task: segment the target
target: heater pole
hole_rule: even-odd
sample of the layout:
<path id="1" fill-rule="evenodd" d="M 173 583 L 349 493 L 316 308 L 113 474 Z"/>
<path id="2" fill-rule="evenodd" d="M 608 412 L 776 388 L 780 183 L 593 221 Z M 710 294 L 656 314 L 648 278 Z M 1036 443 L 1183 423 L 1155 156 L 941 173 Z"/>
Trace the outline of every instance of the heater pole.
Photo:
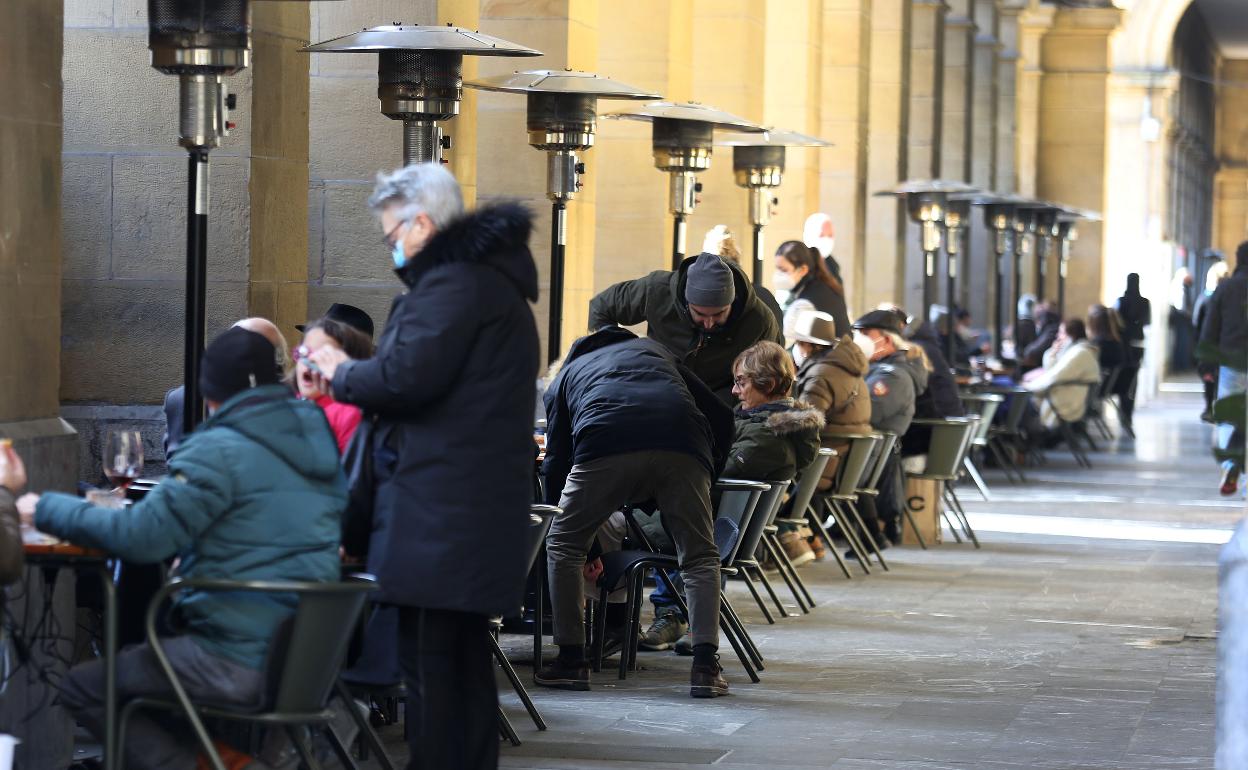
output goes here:
<path id="1" fill-rule="evenodd" d="M 937 254 L 933 251 L 925 251 L 924 256 L 925 265 L 924 270 L 922 293 L 922 300 L 923 312 L 925 320 L 930 320 L 930 309 L 933 302 L 933 297 L 934 267 Z"/>
<path id="2" fill-rule="evenodd" d="M 203 406 L 199 383 L 201 358 L 205 343 L 207 234 L 209 201 L 209 154 L 207 149 L 195 148 L 188 153 L 188 177 L 185 324 L 184 347 L 184 405 L 183 424 L 184 434 L 189 435 L 203 419 Z"/>
<path id="3" fill-rule="evenodd" d="M 1059 268 L 1057 285 L 1058 295 L 1057 301 L 1059 314 L 1061 318 L 1065 317 L 1066 286 L 1069 240 L 1063 238 L 1058 245 L 1059 251 L 1058 268 Z"/>
<path id="4" fill-rule="evenodd" d="M 1006 255 L 1009 243 L 1005 239 L 1005 231 L 998 231 L 995 252 L 993 283 L 995 290 L 995 300 L 993 304 L 993 336 L 994 354 L 999 360 L 1003 355 L 1003 309 L 1008 293 L 1008 287 L 1005 282 L 1006 270 Z"/>
<path id="5" fill-rule="evenodd" d="M 755 286 L 761 286 L 763 282 L 763 237 L 764 225 L 757 223 L 753 224 L 753 261 L 752 278 Z"/>
<path id="6" fill-rule="evenodd" d="M 561 345 L 567 222 L 566 201 L 561 198 L 554 201 L 552 205 L 552 219 L 550 277 L 550 297 L 547 362 L 552 363 L 561 355 L 562 349 Z"/>
<path id="7" fill-rule="evenodd" d="M 948 234 L 947 257 L 945 335 L 946 335 L 945 346 L 946 361 L 950 369 L 955 368 L 955 339 L 956 335 L 954 314 L 955 298 L 957 283 L 958 255 L 955 240 L 960 236 L 956 230 Z"/>
<path id="8" fill-rule="evenodd" d="M 1042 234 L 1036 235 L 1034 272 L 1035 284 L 1035 292 L 1038 303 L 1044 301 L 1046 296 L 1046 265 L 1049 242 L 1049 236 Z"/>
<path id="9" fill-rule="evenodd" d="M 1013 285 L 1013 332 L 1015 340 L 1015 359 L 1018 360 L 1021 356 L 1022 351 L 1017 347 L 1017 337 L 1020 319 L 1019 308 L 1022 292 L 1022 253 L 1025 235 L 1016 231 L 1015 236 L 1016 241 L 1014 245 L 1014 263 L 1011 277 Z"/>
<path id="10" fill-rule="evenodd" d="M 674 216 L 672 270 L 677 272 L 685 256 L 687 223 L 685 214 L 677 212 Z"/>

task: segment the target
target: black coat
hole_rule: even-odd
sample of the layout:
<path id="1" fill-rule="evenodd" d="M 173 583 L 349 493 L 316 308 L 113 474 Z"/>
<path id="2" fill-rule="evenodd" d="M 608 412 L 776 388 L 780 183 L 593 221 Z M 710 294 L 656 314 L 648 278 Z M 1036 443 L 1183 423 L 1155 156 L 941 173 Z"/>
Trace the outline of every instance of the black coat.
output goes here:
<path id="1" fill-rule="evenodd" d="M 696 456 L 713 478 L 721 471 L 734 438 L 733 412 L 690 370 L 678 362 L 675 355 L 657 340 L 637 338 L 631 331 L 617 327 L 607 327 L 576 342 L 569 351 L 564 364 L 544 396 L 547 418 L 545 473 L 547 501 L 557 504 L 572 466 L 627 452 L 648 451 L 672 451 Z"/>
<path id="2" fill-rule="evenodd" d="M 928 377 L 926 389 L 919 393 L 916 399 L 914 417 L 927 419 L 963 416 L 965 412 L 961 400 L 956 380 L 946 359 L 937 332 L 929 322 L 924 322 L 912 332 L 911 341 L 922 348 L 933 368 Z M 901 453 L 906 456 L 925 453 L 930 443 L 930 428 L 923 426 L 913 426 L 901 436 Z"/>
<path id="3" fill-rule="evenodd" d="M 833 317 L 838 337 L 852 333 L 844 295 L 815 277 L 808 274 L 795 288 L 790 294 L 785 306 L 785 310 L 800 298 L 811 302 L 815 310 L 827 313 Z"/>
<path id="4" fill-rule="evenodd" d="M 396 298 L 373 359 L 342 364 L 333 380 L 334 397 L 378 417 L 374 446 L 376 498 L 367 569 L 380 580 L 382 601 L 401 605 L 495 615 L 518 612 L 529 567 L 525 542 L 529 528 L 533 464 L 533 386 L 539 369 L 539 338 L 529 302 L 538 298 L 537 270 L 528 247 L 532 214 L 515 203 L 478 209 L 438 231 L 420 252 L 396 272 L 410 289 Z"/>
<path id="5" fill-rule="evenodd" d="M 1244 371 L 1248 364 L 1248 319 L 1245 308 L 1248 301 L 1248 265 L 1239 265 L 1229 277 L 1223 280 L 1209 301 L 1198 350 L 1198 355 L 1202 361 Z"/>

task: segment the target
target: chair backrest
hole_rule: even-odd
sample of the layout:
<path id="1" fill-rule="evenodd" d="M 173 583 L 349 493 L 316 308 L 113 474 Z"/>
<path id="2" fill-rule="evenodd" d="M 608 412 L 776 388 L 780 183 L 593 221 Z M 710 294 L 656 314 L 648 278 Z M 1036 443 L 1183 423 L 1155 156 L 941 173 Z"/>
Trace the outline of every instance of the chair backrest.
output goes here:
<path id="1" fill-rule="evenodd" d="M 748 531 L 760 507 L 760 498 L 773 487 L 766 483 L 732 479 L 718 479 L 715 484 L 715 489 L 720 495 L 719 503 L 715 512 L 715 519 L 729 519 L 737 525 L 738 537 L 730 552 L 720 554 L 722 563 L 727 564 L 734 558 L 739 549 L 743 537 Z"/>
<path id="2" fill-rule="evenodd" d="M 1101 399 L 1108 398 L 1114 394 L 1117 383 L 1122 373 L 1122 367 L 1118 366 L 1102 371 L 1101 386 L 1099 390 L 1099 395 Z"/>
<path id="3" fill-rule="evenodd" d="M 855 496 L 863 478 L 867 472 L 876 447 L 882 440 L 881 436 L 873 434 L 847 436 L 850 445 L 842 454 L 833 488 L 833 494 L 837 496 Z"/>
<path id="4" fill-rule="evenodd" d="M 792 499 L 793 503 L 791 511 L 797 516 L 802 516 L 813 498 L 827 464 L 831 458 L 838 454 L 835 450 L 828 448 L 821 448 L 818 454 L 808 467 L 800 473 Z"/>
<path id="5" fill-rule="evenodd" d="M 978 417 L 953 417 L 940 419 L 931 419 L 925 418 L 915 419 L 912 423 L 931 427 L 930 438 L 927 454 L 927 464 L 922 474 L 907 474 L 921 478 L 937 480 L 951 480 L 955 478 L 963 462 L 964 453 L 978 422 Z"/>
<path id="6" fill-rule="evenodd" d="M 968 414 L 977 415 L 980 419 L 971 439 L 973 446 L 982 446 L 986 443 L 988 434 L 998 409 L 1004 401 L 1004 397 L 996 394 L 967 394 L 962 396 L 962 401 Z"/>
<path id="7" fill-rule="evenodd" d="M 554 517 L 562 513 L 562 509 L 556 506 L 540 504 L 532 504 L 530 508 L 530 527 L 527 534 L 526 546 L 529 552 L 529 558 L 528 563 L 531 568 L 539 553 L 543 544 Z"/>
<path id="8" fill-rule="evenodd" d="M 740 555 L 748 559 L 753 557 L 760 543 L 767 525 L 771 523 L 781 506 L 790 481 L 768 482 L 772 487 L 762 494 L 747 524 L 741 531 L 736 546 L 731 554 L 722 555 L 724 565 L 732 564 Z"/>
<path id="9" fill-rule="evenodd" d="M 897 440 L 897 434 L 892 432 L 883 432 L 878 434 L 881 440 L 873 452 L 871 469 L 858 491 L 871 491 L 877 490 L 888 461 L 894 452 Z"/>
<path id="10" fill-rule="evenodd" d="M 299 603 L 289 626 L 289 638 L 275 641 L 269 658 L 271 666 L 277 666 L 276 688 L 271 710 L 281 713 L 312 713 L 325 708 L 368 595 L 378 587 L 372 576 L 358 575 L 344 582 L 292 584 L 282 589 L 283 593 L 295 593 Z"/>

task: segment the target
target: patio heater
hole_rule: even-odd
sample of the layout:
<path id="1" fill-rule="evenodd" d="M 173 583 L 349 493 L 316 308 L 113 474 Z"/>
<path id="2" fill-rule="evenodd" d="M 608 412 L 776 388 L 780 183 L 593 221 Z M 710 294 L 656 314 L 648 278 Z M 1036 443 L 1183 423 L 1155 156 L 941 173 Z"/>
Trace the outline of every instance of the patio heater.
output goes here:
<path id="1" fill-rule="evenodd" d="M 562 71 L 542 70 L 520 72 L 468 82 L 466 86 L 483 90 L 525 94 L 527 99 L 527 125 L 530 146 L 547 153 L 547 195 L 552 202 L 548 344 L 548 363 L 556 360 L 562 351 L 561 334 L 563 307 L 565 258 L 567 238 L 567 202 L 573 199 L 582 185 L 580 178 L 586 170 L 577 153 L 593 147 L 596 122 L 597 99 L 656 99 L 656 94 L 594 74 L 567 69 Z"/>
<path id="2" fill-rule="evenodd" d="M 656 168 L 669 173 L 669 211 L 674 216 L 672 258 L 672 270 L 678 269 L 686 254 L 687 217 L 693 212 L 702 185 L 696 181 L 696 174 L 710 167 L 714 128 L 757 133 L 764 132 L 763 128 L 741 117 L 695 102 L 677 103 L 662 101 L 644 105 L 632 111 L 608 114 L 606 118 L 636 120 L 652 123 L 652 149 Z"/>
<path id="3" fill-rule="evenodd" d="M 1014 241 L 1014 254 L 1012 274 L 1014 288 L 1013 295 L 1014 308 L 1013 313 L 1013 327 L 1016 331 L 1020 320 L 1019 309 L 1019 303 L 1022 295 L 1023 263 L 1024 258 L 1029 254 L 1027 235 L 1035 233 L 1037 226 L 1035 209 L 1027 206 L 1033 206 L 1036 202 L 1031 201 L 1016 208 L 1013 223 L 1015 236 Z M 1022 351 L 1016 350 L 1014 355 L 1019 356 Z"/>
<path id="4" fill-rule="evenodd" d="M 818 138 L 792 131 L 768 129 L 764 134 L 733 134 L 715 142 L 716 146 L 731 146 L 733 150 L 733 167 L 736 184 L 749 190 L 749 213 L 753 230 L 753 256 L 752 279 L 757 286 L 762 284 L 764 269 L 763 229 L 770 222 L 772 205 L 777 202 L 770 191 L 780 186 L 785 168 L 786 147 L 831 147 L 831 143 Z"/>
<path id="5" fill-rule="evenodd" d="M 459 113 L 462 90 L 462 61 L 466 55 L 519 57 L 538 56 L 542 53 L 489 35 L 452 26 L 394 24 L 369 28 L 300 49 L 312 53 L 378 53 L 378 96 L 381 102 L 381 112 L 389 118 L 403 121 L 403 163 L 442 162 L 442 150 L 452 148 L 451 137 L 444 133 L 438 122 L 449 120 Z"/>
<path id="6" fill-rule="evenodd" d="M 1053 249 L 1054 241 L 1058 234 L 1058 219 L 1066 211 L 1060 206 L 1046 202 L 1041 202 L 1034 207 L 1036 239 L 1035 243 L 1034 282 L 1038 302 L 1045 300 L 1047 291 L 1048 265 L 1049 257 Z"/>
<path id="7" fill-rule="evenodd" d="M 1014 252 L 1015 232 L 1015 222 L 1019 205 L 1030 202 L 1016 196 L 1000 196 L 989 194 L 973 197 L 972 204 L 982 207 L 986 226 L 994 232 L 993 246 L 996 258 L 993 264 L 992 284 L 995 289 L 995 299 L 992 310 L 992 325 L 995 357 L 1003 358 L 1004 324 L 1004 303 L 1009 293 L 1007 282 L 1008 258 Z"/>
<path id="8" fill-rule="evenodd" d="M 970 197 L 971 193 L 960 193 L 949 196 L 946 204 L 945 217 L 946 285 L 945 298 L 948 311 L 946 319 L 946 360 L 953 366 L 955 351 L 955 326 L 954 309 L 956 305 L 957 279 L 959 272 L 959 256 L 964 259 L 963 269 L 967 260 L 964 237 L 969 218 L 972 201 Z"/>
<path id="9" fill-rule="evenodd" d="M 977 192 L 974 188 L 959 182 L 943 180 L 916 180 L 904 182 L 894 189 L 875 192 L 876 197 L 896 197 L 905 203 L 910 219 L 921 227 L 920 247 L 924 255 L 924 278 L 922 290 L 922 317 L 926 318 L 933 299 L 935 270 L 937 255 L 941 248 L 949 196 L 953 194 L 967 194 Z"/>
<path id="10" fill-rule="evenodd" d="M 203 418 L 203 406 L 199 383 L 200 360 L 206 337 L 206 291 L 208 218 L 210 197 L 209 154 L 234 125 L 228 119 L 228 111 L 235 108 L 235 96 L 227 92 L 222 79 L 247 67 L 251 59 L 251 12 L 249 0 L 147 0 L 151 64 L 158 72 L 179 77 L 179 144 L 188 151 L 184 360 L 184 431 L 188 435 Z"/>

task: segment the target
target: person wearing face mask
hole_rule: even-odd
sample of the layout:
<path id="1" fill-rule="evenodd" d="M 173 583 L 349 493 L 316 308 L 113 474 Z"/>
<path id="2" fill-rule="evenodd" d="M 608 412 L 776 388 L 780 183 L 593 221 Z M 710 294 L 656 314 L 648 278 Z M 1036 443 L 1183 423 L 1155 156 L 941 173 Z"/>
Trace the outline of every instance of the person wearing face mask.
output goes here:
<path id="1" fill-rule="evenodd" d="M 914 418 L 933 418 L 959 417 L 965 414 L 955 376 L 945 357 L 943 347 L 933 323 L 910 317 L 897 305 L 885 304 L 878 308 L 892 313 L 903 338 L 922 349 L 929 371 L 927 386 L 916 398 Z M 913 426 L 900 437 L 900 452 L 903 457 L 925 455 L 930 443 L 931 430 L 925 426 Z"/>
<path id="2" fill-rule="evenodd" d="M 714 254 L 704 253 L 685 259 L 677 271 L 656 271 L 639 279 L 621 282 L 607 288 L 590 300 L 589 325 L 591 332 L 613 325 L 629 326 L 646 322 L 648 336 L 662 344 L 690 369 L 727 405 L 734 404 L 732 364 L 739 353 L 760 340 L 783 343 L 780 323 L 755 292 L 752 284 L 740 267 Z"/>
<path id="3" fill-rule="evenodd" d="M 817 310 L 833 316 L 838 336 L 849 333 L 850 325 L 842 282 L 828 271 L 817 250 L 798 241 L 786 241 L 779 246 L 774 257 L 773 284 L 777 290 L 787 292 L 784 308 L 787 316 L 795 302 L 802 300 L 810 302 Z"/>
<path id="4" fill-rule="evenodd" d="M 854 341 L 862 348 L 870 363 L 866 381 L 872 404 L 871 425 L 876 431 L 896 433 L 903 441 L 913 421 L 919 396 L 927 390 L 931 368 L 922 348 L 902 337 L 897 315 L 888 310 L 873 310 L 854 322 Z M 896 456 L 883 471 L 879 493 L 874 502 L 874 512 L 864 508 L 863 517 L 871 527 L 870 519 L 877 518 L 883 524 L 883 534 L 894 543 L 900 542 L 901 491 L 897 487 Z"/>
<path id="5" fill-rule="evenodd" d="M 835 236 L 833 221 L 829 215 L 821 212 L 810 214 L 803 225 L 803 243 L 818 250 L 828 271 L 840 282 L 844 285 L 839 264 L 834 256 Z"/>
<path id="6" fill-rule="evenodd" d="M 372 416 L 375 497 L 366 568 L 380 581 L 379 602 L 398 606 L 398 657 L 408 691 L 407 709 L 412 768 L 491 768 L 497 766 L 497 692 L 488 638 L 491 617 L 519 613 L 531 557 L 518 545 L 529 537 L 533 482 L 533 389 L 539 370 L 540 342 L 530 302 L 538 299 L 538 274 L 528 243 L 533 215 L 517 203 L 498 203 L 465 213 L 458 183 L 441 164 L 422 162 L 379 176 L 369 204 L 378 216 L 385 242 L 406 290 L 396 297 L 373 358 L 352 361 L 345 351 L 326 345 L 310 355 L 321 391 Z"/>

